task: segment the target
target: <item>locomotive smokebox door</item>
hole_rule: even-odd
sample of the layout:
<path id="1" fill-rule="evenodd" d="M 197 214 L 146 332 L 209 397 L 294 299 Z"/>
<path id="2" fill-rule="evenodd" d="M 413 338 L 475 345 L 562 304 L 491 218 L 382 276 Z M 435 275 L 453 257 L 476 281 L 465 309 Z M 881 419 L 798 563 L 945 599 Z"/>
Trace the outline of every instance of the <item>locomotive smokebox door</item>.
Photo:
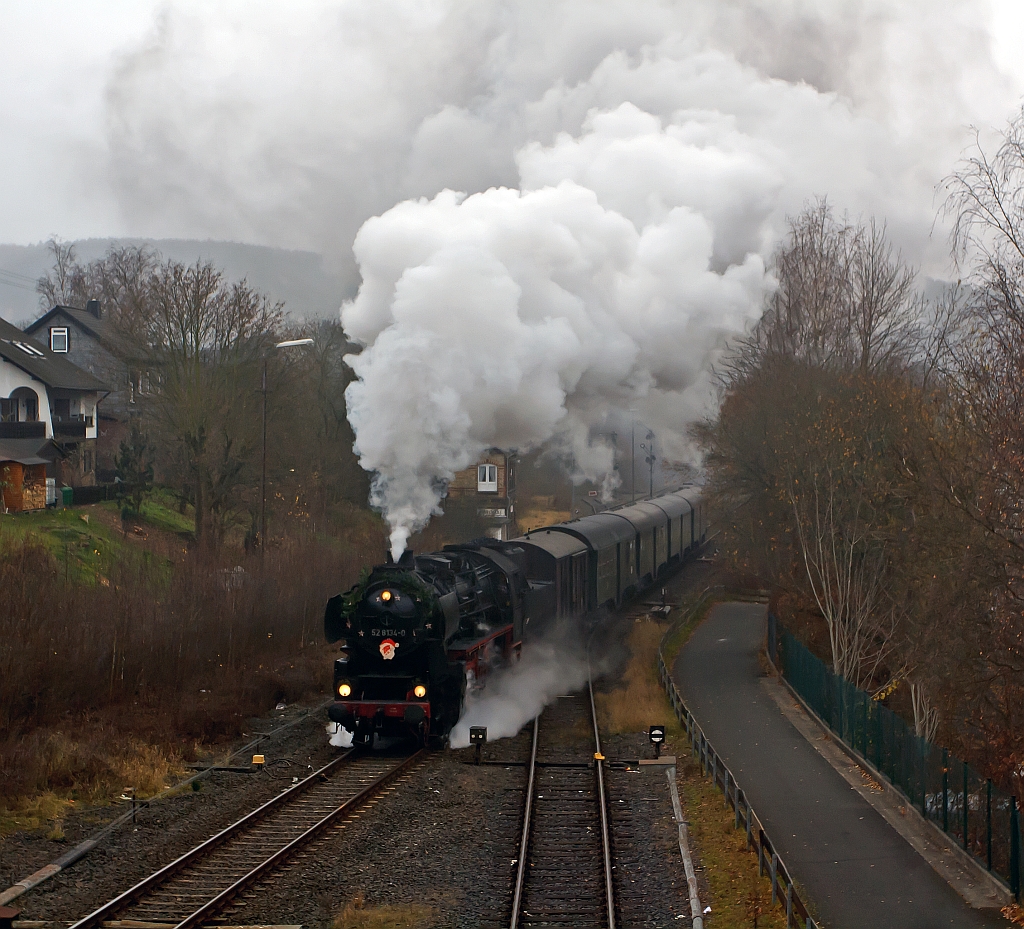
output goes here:
<path id="1" fill-rule="evenodd" d="M 470 743 L 475 746 L 476 751 L 475 760 L 476 765 L 480 763 L 480 759 L 482 746 L 487 740 L 487 731 L 486 727 L 474 726 L 470 728 Z"/>

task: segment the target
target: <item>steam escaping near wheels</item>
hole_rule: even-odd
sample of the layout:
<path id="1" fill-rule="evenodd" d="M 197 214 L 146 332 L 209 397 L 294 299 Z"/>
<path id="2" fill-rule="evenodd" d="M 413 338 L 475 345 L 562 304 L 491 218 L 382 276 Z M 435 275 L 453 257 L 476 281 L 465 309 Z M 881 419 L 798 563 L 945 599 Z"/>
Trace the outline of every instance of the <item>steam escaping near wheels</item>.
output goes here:
<path id="1" fill-rule="evenodd" d="M 520 661 L 492 672 L 481 689 L 467 696 L 465 710 L 450 735 L 451 748 L 468 747 L 470 726 L 486 726 L 488 741 L 515 736 L 529 722 L 560 695 L 570 693 L 582 687 L 588 678 L 585 638 L 579 630 L 563 629 L 541 640 L 524 644 Z M 599 663 L 595 661 L 594 674 L 599 673 Z"/>
<path id="2" fill-rule="evenodd" d="M 332 747 L 343 748 L 351 748 L 353 745 L 353 734 L 339 724 L 333 722 L 329 722 L 326 727 L 329 734 L 329 743 Z"/>

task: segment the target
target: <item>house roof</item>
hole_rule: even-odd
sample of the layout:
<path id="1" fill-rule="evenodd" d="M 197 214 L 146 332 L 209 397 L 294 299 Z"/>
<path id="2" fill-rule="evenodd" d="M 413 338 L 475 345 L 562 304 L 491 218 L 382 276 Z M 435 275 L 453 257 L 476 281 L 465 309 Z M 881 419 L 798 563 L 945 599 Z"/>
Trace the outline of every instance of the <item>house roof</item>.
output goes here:
<path id="1" fill-rule="evenodd" d="M 62 316 L 72 321 L 81 328 L 91 334 L 101 342 L 109 346 L 116 344 L 116 333 L 109 320 L 104 317 L 98 317 L 87 310 L 63 305 L 56 305 L 41 317 L 35 320 L 23 329 L 26 334 L 32 335 L 48 327 L 55 322 L 59 322 Z"/>
<path id="2" fill-rule="evenodd" d="M 0 439 L 0 461 L 14 461 L 25 465 L 40 464 L 47 464 L 59 457 L 66 457 L 51 439 L 37 439 Z"/>
<path id="3" fill-rule="evenodd" d="M 80 368 L 59 354 L 52 352 L 49 347 L 27 336 L 24 332 L 5 320 L 0 319 L 0 357 L 20 368 L 33 377 L 50 387 L 91 391 L 109 391 L 108 387 L 90 373 Z"/>

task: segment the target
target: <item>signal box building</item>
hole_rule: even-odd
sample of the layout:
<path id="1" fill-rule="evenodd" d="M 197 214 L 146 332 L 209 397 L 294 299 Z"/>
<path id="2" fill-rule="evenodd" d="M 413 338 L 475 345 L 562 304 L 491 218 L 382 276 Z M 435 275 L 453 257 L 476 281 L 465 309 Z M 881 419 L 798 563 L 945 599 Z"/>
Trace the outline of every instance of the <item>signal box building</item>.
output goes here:
<path id="1" fill-rule="evenodd" d="M 475 517 L 476 523 L 483 534 L 498 539 L 507 540 L 515 535 L 514 489 L 514 455 L 492 448 L 477 464 L 457 473 L 449 485 L 446 512 L 456 509 Z"/>

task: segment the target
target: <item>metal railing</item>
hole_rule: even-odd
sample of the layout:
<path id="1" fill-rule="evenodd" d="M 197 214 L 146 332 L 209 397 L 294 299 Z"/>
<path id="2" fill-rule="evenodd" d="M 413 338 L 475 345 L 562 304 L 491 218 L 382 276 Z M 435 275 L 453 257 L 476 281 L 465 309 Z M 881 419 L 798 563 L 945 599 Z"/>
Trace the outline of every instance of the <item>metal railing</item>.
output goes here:
<path id="1" fill-rule="evenodd" d="M 768 649 L 771 658 L 790 685 L 837 737 L 891 782 L 924 817 L 938 827 L 999 880 L 1020 900 L 1024 875 L 1021 858 L 1022 837 L 1018 798 L 1000 789 L 950 752 L 917 735 L 910 723 L 838 675 L 779 624 L 777 618 L 769 612 Z"/>
<path id="2" fill-rule="evenodd" d="M 46 438 L 46 424 L 41 421 L 18 422 L 14 421 L 1 421 L 0 426 L 0 438 L 12 439 L 29 438 Z"/>
<path id="3" fill-rule="evenodd" d="M 705 775 L 710 775 L 713 785 L 722 789 L 727 807 L 731 806 L 735 813 L 735 827 L 745 829 L 747 848 L 752 848 L 758 856 L 759 875 L 767 873 L 770 879 L 772 904 L 777 902 L 786 909 L 786 928 L 817 929 L 818 924 L 814 921 L 789 872 L 729 768 L 715 751 L 685 704 L 669 672 L 664 653 L 664 645 L 681 623 L 675 623 L 666 633 L 658 649 L 658 665 L 659 675 L 674 711 L 689 739 L 693 756 L 698 759 Z M 708 588 L 681 622 L 701 606 L 716 588 Z"/>

